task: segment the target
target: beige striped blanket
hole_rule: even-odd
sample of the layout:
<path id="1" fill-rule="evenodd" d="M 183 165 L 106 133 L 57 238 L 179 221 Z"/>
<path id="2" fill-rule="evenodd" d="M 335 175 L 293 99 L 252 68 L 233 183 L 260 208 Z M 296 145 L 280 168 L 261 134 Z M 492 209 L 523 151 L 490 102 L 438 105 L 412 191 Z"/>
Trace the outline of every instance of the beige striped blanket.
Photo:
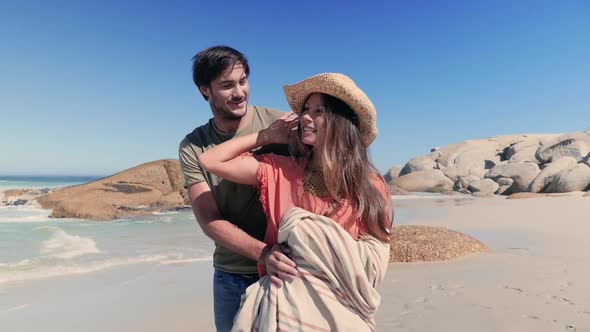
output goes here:
<path id="1" fill-rule="evenodd" d="M 235 319 L 232 331 L 375 331 L 374 318 L 380 303 L 380 296 L 376 289 L 385 275 L 389 258 L 389 246 L 372 237 L 367 236 L 357 241 L 332 219 L 314 214 L 299 208 L 293 208 L 281 223 L 278 236 L 278 243 L 287 243 L 292 250 L 292 257 L 297 264 L 300 276 L 292 282 L 285 282 L 282 287 L 278 288 L 272 284 L 268 276 L 261 278 L 259 282 L 249 287 L 242 297 L 242 305 Z"/>

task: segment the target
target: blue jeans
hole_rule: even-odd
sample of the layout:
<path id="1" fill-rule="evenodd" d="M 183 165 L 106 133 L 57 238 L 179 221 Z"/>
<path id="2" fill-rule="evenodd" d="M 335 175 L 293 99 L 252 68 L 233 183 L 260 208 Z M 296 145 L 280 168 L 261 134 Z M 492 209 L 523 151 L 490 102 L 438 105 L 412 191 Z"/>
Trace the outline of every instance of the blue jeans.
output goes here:
<path id="1" fill-rule="evenodd" d="M 223 332 L 230 331 L 233 325 L 233 321 L 240 307 L 241 297 L 249 286 L 258 281 L 259 277 L 258 274 L 235 274 L 215 269 L 213 286 L 214 288 L 214 311 L 216 328 L 218 332 Z"/>

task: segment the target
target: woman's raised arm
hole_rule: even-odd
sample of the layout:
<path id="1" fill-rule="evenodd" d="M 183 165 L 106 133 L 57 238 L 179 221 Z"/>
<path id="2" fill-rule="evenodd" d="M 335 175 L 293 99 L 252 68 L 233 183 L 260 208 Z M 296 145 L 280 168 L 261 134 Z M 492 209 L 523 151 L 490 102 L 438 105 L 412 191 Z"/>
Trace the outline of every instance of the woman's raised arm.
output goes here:
<path id="1" fill-rule="evenodd" d="M 275 121 L 269 128 L 244 136 L 233 138 L 206 151 L 198 157 L 199 163 L 205 170 L 227 180 L 237 183 L 243 184 L 260 185 L 257 174 L 259 162 L 251 155 L 245 153 L 263 145 L 272 144 L 282 144 L 287 143 L 292 130 L 297 123 L 297 119 L 291 113 Z"/>

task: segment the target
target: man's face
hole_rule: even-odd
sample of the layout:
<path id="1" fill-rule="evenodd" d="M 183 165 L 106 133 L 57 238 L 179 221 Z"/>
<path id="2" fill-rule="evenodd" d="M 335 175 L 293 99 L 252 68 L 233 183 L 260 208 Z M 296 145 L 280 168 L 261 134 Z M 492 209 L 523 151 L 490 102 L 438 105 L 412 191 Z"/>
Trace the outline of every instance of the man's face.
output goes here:
<path id="1" fill-rule="evenodd" d="M 247 111 L 247 107 L 249 92 L 249 83 L 242 64 L 236 62 L 235 65 L 226 69 L 221 75 L 211 82 L 209 86 L 202 86 L 200 89 L 202 93 L 208 97 L 208 101 L 215 116 L 230 120 L 235 120 L 239 119 L 245 115 Z"/>

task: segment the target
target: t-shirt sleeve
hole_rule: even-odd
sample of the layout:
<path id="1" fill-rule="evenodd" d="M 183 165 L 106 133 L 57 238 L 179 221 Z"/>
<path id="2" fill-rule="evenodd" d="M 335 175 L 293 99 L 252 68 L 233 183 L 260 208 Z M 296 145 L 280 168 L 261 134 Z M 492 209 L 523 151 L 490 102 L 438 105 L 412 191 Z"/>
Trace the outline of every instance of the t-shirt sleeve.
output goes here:
<path id="1" fill-rule="evenodd" d="M 287 114 L 288 113 L 275 109 L 268 108 L 265 110 L 267 110 L 269 117 L 272 121 L 273 122 L 283 116 Z"/>
<path id="2" fill-rule="evenodd" d="M 179 160 L 180 166 L 183 172 L 184 178 L 184 185 L 187 189 L 194 184 L 204 182 L 205 178 L 201 167 L 198 161 L 197 157 L 196 152 L 191 145 L 187 138 L 184 138 L 181 142 L 179 146 Z"/>

